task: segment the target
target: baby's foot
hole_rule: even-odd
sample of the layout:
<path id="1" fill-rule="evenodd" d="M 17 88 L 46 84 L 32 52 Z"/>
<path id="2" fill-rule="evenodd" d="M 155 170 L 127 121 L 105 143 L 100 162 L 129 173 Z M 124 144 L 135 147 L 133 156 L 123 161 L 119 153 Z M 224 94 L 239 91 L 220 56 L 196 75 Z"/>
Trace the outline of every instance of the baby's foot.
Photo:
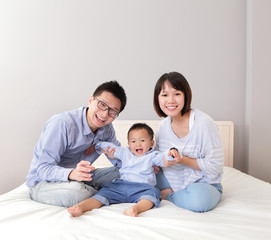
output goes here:
<path id="1" fill-rule="evenodd" d="M 125 208 L 124 213 L 125 215 L 133 217 L 137 217 L 138 213 L 136 209 L 133 207 L 130 208 L 126 209 Z"/>
<path id="2" fill-rule="evenodd" d="M 68 212 L 74 217 L 78 217 L 82 215 L 83 213 L 80 207 L 78 206 L 73 206 L 69 208 L 68 207 Z"/>

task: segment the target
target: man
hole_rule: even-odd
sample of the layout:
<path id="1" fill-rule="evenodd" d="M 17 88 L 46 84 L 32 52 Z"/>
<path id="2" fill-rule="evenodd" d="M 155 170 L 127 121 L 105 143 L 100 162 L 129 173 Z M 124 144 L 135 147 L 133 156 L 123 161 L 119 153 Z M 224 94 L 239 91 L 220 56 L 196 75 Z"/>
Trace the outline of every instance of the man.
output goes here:
<path id="1" fill-rule="evenodd" d="M 95 90 L 88 103 L 88 108 L 84 107 L 71 111 L 57 114 L 51 117 L 45 125 L 39 140 L 34 150 L 34 155 L 31 164 L 26 183 L 30 188 L 30 197 L 34 200 L 43 203 L 66 207 L 72 206 L 94 195 L 101 186 L 106 182 L 111 181 L 119 176 L 118 167 L 119 161 L 115 159 L 108 159 L 113 163 L 113 167 L 98 169 L 94 169 L 91 165 L 100 155 L 93 149 L 96 142 L 101 141 L 107 141 L 120 145 L 116 139 L 115 132 L 111 123 L 119 114 L 124 108 L 126 104 L 126 95 L 124 89 L 115 81 L 110 81 L 102 84 Z"/>

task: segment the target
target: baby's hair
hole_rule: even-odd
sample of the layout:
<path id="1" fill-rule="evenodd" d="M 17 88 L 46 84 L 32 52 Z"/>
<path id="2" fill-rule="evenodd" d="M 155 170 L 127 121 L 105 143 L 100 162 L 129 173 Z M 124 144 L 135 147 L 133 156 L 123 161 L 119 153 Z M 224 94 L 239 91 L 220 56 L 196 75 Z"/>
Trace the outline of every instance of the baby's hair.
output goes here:
<path id="1" fill-rule="evenodd" d="M 129 140 L 129 133 L 133 130 L 139 129 L 143 129 L 147 130 L 148 133 L 152 141 L 154 137 L 154 133 L 151 127 L 144 123 L 136 123 L 134 124 L 133 124 L 130 128 L 128 132 L 127 137 Z"/>

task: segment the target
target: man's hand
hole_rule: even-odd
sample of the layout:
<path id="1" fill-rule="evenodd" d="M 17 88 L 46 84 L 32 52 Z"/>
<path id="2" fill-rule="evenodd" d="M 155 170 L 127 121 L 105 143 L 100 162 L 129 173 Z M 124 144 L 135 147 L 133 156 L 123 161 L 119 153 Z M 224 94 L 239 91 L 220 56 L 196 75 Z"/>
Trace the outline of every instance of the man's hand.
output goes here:
<path id="1" fill-rule="evenodd" d="M 68 178 L 69 180 L 84 181 L 90 181 L 92 180 L 91 173 L 89 173 L 95 169 L 95 167 L 91 166 L 89 161 L 85 161 L 83 160 L 79 162 L 74 170 L 71 171 Z"/>

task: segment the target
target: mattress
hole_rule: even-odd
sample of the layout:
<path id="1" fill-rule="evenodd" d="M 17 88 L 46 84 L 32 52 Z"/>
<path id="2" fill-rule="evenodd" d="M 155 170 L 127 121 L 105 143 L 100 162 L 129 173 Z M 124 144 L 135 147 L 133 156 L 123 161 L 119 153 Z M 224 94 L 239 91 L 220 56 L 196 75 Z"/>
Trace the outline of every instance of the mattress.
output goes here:
<path id="1" fill-rule="evenodd" d="M 222 200 L 214 210 L 204 213 L 197 213 L 179 208 L 167 200 L 162 200 L 159 207 L 140 214 L 137 218 L 130 217 L 123 214 L 124 209 L 133 205 L 132 203 L 117 204 L 103 207 L 86 213 L 78 218 L 71 217 L 66 208 L 43 204 L 33 201 L 29 198 L 27 186 L 24 184 L 13 190 L 0 196 L 0 233 L 1 239 L 45 239 L 47 240 L 58 239 L 72 240 L 77 239 L 83 240 L 88 239 L 104 239 L 108 240 L 113 239 L 157 239 L 161 240 L 165 239 L 242 239 L 246 240 L 255 239 L 271 239 L 271 185 L 265 182 L 243 173 L 231 167 L 224 167 L 224 172 L 222 182 L 224 189 Z"/>

